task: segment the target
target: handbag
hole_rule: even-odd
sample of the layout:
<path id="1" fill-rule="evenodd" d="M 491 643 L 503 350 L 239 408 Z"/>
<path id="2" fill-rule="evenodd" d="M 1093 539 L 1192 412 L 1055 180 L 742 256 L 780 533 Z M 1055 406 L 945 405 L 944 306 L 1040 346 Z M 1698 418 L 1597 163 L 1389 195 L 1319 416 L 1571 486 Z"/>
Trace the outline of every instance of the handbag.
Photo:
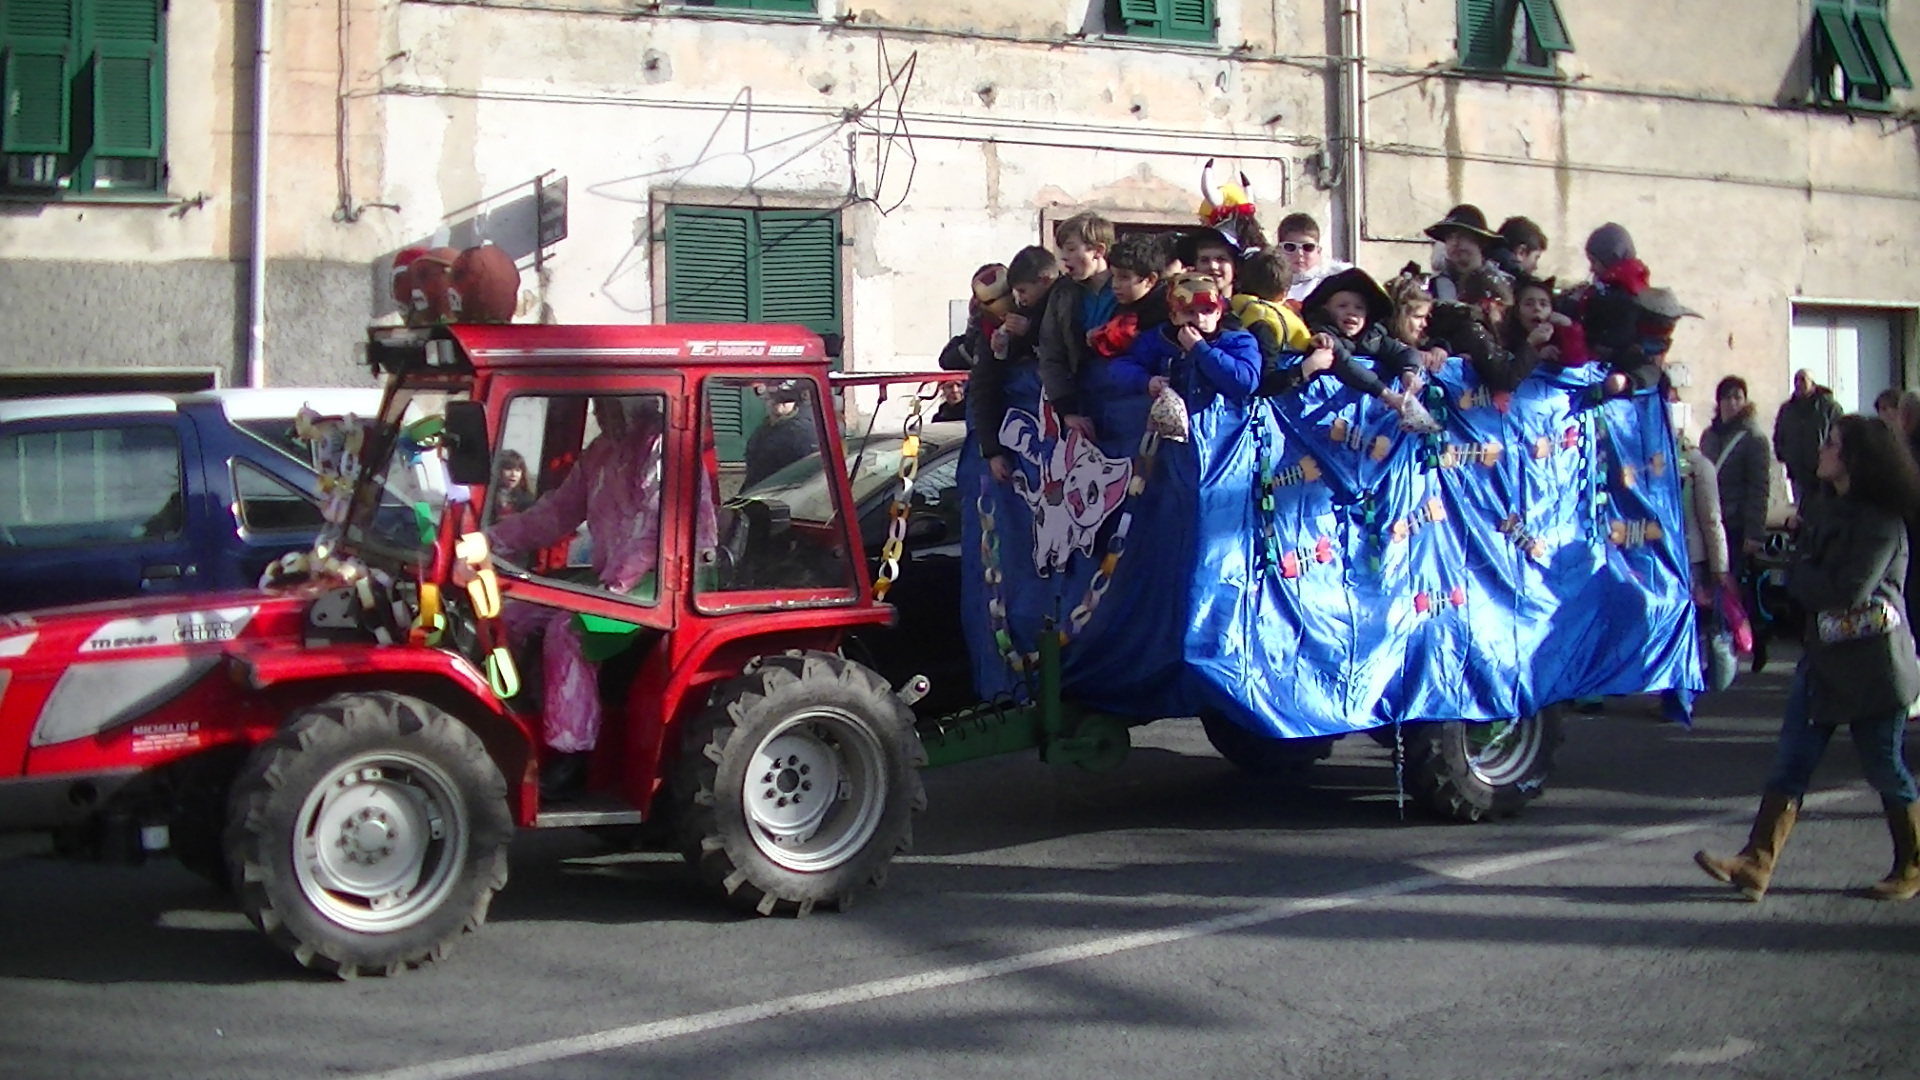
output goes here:
<path id="1" fill-rule="evenodd" d="M 1740 594 L 1740 587 L 1730 575 L 1722 578 L 1715 596 L 1715 606 L 1723 627 L 1730 633 L 1734 650 L 1740 655 L 1751 655 L 1754 647 L 1754 637 L 1752 627 Z"/>
<path id="2" fill-rule="evenodd" d="M 1904 622 L 1900 612 L 1887 600 L 1876 597 L 1863 604 L 1841 609 L 1831 609 L 1817 613 L 1816 626 L 1820 641 L 1824 644 L 1835 644 L 1889 635 Z"/>

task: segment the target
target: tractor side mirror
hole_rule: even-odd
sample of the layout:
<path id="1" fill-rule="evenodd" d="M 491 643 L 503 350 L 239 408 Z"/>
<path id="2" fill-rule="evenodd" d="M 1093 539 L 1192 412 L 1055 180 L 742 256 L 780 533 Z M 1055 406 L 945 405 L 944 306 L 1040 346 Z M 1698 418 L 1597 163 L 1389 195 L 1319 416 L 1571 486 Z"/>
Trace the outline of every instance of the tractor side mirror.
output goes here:
<path id="1" fill-rule="evenodd" d="M 449 478 L 453 483 L 465 485 L 483 485 L 489 483 L 491 457 L 487 437 L 487 413 L 483 403 L 469 401 L 451 401 L 445 406 L 442 443 Z"/>

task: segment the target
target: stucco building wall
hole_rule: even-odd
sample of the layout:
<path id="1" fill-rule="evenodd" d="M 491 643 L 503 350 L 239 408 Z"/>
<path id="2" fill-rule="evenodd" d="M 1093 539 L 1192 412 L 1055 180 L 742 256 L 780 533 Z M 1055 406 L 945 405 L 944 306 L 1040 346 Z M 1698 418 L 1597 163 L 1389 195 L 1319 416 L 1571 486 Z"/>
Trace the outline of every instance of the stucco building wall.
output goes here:
<path id="1" fill-rule="evenodd" d="M 382 314 L 385 260 L 405 243 L 494 241 L 523 259 L 526 285 L 560 321 L 646 321 L 664 318 L 664 213 L 671 203 L 844 207 L 843 296 L 850 365 L 877 369 L 932 362 L 972 268 L 1044 238 L 1048 223 L 1081 206 L 1140 222 L 1191 219 L 1203 160 L 1249 174 L 1269 227 L 1291 208 L 1314 212 L 1337 247 L 1350 212 L 1364 223 L 1360 262 L 1382 274 L 1429 253 L 1419 230 L 1459 200 L 1538 220 L 1553 238 L 1546 266 L 1567 282 L 1586 273 L 1579 242 L 1600 221 L 1626 223 L 1657 276 L 1706 317 L 1682 323 L 1675 354 L 1693 375 L 1684 393 L 1700 416 L 1718 376 L 1743 373 L 1767 411 L 1786 393 L 1794 298 L 1887 304 L 1903 321 L 1903 378 L 1913 379 L 1912 307 L 1919 305 L 1920 142 L 1902 116 L 1806 109 L 1811 5 L 1708 0 L 1669 7 L 1652 31 L 1645 14 L 1598 0 L 1559 0 L 1576 51 L 1559 57 L 1559 80 L 1492 78 L 1458 72 L 1456 0 L 1363 0 L 1368 71 L 1362 196 L 1350 201 L 1339 175 L 1341 0 L 1219 0 L 1217 42 L 1194 46 L 1107 36 L 1100 0 L 822 0 L 817 19 L 583 0 L 521 5 L 429 0 L 277 0 L 269 195 L 270 382 L 353 379 L 352 348 L 367 320 Z M 54 351 L 88 364 L 210 365 L 240 377 L 249 189 L 253 5 L 176 3 L 169 17 L 169 201 L 163 206 L 7 204 L 0 217 L 1 317 L 27 329 L 0 351 L 0 375 Z M 531 273 L 530 180 L 549 171 L 570 180 L 570 237 L 551 250 L 543 281 Z M 1894 2 L 1893 36 L 1920 57 L 1920 4 Z"/>

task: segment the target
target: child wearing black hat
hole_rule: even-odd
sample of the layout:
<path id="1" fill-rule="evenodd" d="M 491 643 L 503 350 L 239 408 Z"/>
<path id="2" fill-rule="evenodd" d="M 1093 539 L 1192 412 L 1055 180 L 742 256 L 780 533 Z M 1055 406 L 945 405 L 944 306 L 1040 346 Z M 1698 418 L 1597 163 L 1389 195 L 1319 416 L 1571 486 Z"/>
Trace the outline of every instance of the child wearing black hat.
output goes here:
<path id="1" fill-rule="evenodd" d="M 1378 399 L 1399 413 L 1403 429 L 1424 434 L 1440 431 L 1439 425 L 1418 400 L 1420 357 L 1416 351 L 1394 337 L 1390 331 L 1393 304 L 1381 286 L 1362 269 L 1352 268 L 1325 278 L 1304 301 L 1305 317 L 1313 336 L 1309 344 L 1316 354 L 1324 349 L 1332 354 L 1331 370 L 1346 386 Z M 1357 354 L 1374 358 L 1374 368 L 1370 371 L 1353 360 Z"/>
<path id="2" fill-rule="evenodd" d="M 1448 301 L 1460 300 L 1459 285 L 1465 276 L 1486 264 L 1486 249 L 1500 242 L 1500 235 L 1490 230 L 1484 213 L 1474 204 L 1461 204 L 1450 210 L 1445 217 L 1425 230 L 1426 235 L 1445 246 L 1445 264 L 1428 284 L 1435 300 Z"/>

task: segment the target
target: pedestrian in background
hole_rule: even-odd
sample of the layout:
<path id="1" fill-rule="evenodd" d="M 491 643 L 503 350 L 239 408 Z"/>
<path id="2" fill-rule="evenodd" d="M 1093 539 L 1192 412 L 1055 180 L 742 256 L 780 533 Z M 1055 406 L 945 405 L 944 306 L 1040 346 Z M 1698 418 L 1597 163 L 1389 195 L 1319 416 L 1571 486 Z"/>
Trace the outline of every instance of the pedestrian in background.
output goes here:
<path id="1" fill-rule="evenodd" d="M 1773 434 L 1773 453 L 1785 466 L 1792 490 L 1793 502 L 1798 505 L 1808 490 L 1818 485 L 1815 477 L 1820 449 L 1829 428 L 1842 412 L 1830 389 L 1816 383 L 1810 371 L 1802 369 L 1794 373 L 1792 395 L 1777 411 Z"/>
<path id="2" fill-rule="evenodd" d="M 1728 544 L 1730 572 L 1745 578 L 1747 560 L 1764 549 L 1770 489 L 1771 460 L 1767 441 L 1758 424 L 1745 380 L 1731 375 L 1716 385 L 1716 409 L 1714 419 L 1699 441 L 1700 451 L 1714 464 Z"/>
<path id="3" fill-rule="evenodd" d="M 1818 450 L 1814 475 L 1822 487 L 1810 496 L 1799 519 L 1800 543 L 1788 580 L 1789 592 L 1809 614 L 1805 650 L 1791 684 L 1773 766 L 1745 848 L 1730 858 L 1697 851 L 1695 861 L 1710 877 L 1733 885 L 1751 901 L 1762 900 L 1816 768 L 1838 725 L 1848 725 L 1866 778 L 1881 796 L 1894 852 L 1893 869 L 1867 892 L 1876 899 L 1907 900 L 1920 893 L 1920 794 L 1903 758 L 1904 731 L 1920 692 L 1920 668 L 1902 594 L 1909 554 L 1905 523 L 1920 504 L 1920 470 L 1895 433 L 1877 419 L 1847 415 L 1836 422 Z"/>

